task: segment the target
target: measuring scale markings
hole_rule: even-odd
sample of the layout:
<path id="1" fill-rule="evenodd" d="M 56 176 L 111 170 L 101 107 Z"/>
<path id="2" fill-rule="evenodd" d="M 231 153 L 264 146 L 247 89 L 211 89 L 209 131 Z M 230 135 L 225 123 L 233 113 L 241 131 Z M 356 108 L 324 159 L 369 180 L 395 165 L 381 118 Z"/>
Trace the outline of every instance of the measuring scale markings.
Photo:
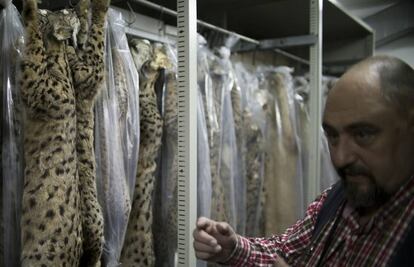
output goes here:
<path id="1" fill-rule="evenodd" d="M 190 88 L 197 88 L 197 72 L 196 68 L 197 64 L 197 33 L 196 0 L 177 0 L 177 26 L 178 40 L 177 44 L 178 56 L 177 86 L 178 90 L 178 151 L 177 212 L 177 240 L 178 266 L 187 267 L 191 267 L 196 266 L 195 254 L 192 245 L 192 230 L 194 227 L 197 214 L 197 201 L 196 197 L 197 185 L 197 155 L 196 151 L 197 145 L 197 115 L 197 91 Z"/>

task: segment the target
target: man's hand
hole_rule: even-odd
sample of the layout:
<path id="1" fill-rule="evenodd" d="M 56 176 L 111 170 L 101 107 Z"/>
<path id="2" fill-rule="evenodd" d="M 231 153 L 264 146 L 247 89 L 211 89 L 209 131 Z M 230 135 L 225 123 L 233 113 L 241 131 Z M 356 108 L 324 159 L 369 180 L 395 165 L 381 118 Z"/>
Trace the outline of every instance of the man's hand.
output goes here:
<path id="1" fill-rule="evenodd" d="M 197 221 L 195 230 L 193 232 L 194 242 L 193 244 L 197 258 L 208 261 L 215 262 L 223 262 L 228 259 L 230 255 L 234 249 L 237 243 L 237 235 L 229 224 L 224 222 L 217 222 L 204 217 L 200 217 Z"/>

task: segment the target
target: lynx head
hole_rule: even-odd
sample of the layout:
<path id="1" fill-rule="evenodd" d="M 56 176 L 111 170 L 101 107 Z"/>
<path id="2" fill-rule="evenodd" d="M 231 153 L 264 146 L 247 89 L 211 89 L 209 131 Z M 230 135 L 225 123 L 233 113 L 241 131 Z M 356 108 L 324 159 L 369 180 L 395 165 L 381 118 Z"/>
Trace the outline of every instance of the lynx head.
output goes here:
<path id="1" fill-rule="evenodd" d="M 79 31 L 80 22 L 74 9 L 64 9 L 62 10 L 54 11 L 54 12 L 47 10 L 40 10 L 41 20 L 43 24 L 44 32 L 45 34 L 54 36 L 57 40 L 62 41 L 71 39 L 76 46 L 77 40 L 76 38 Z"/>

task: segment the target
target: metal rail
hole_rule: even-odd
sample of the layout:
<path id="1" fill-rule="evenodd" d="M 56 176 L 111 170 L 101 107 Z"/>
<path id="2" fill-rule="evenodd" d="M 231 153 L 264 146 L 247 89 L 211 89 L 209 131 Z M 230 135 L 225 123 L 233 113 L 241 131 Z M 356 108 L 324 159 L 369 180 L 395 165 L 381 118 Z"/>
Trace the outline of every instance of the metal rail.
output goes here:
<path id="1" fill-rule="evenodd" d="M 221 33 L 234 36 L 242 40 L 256 45 L 260 45 L 260 41 L 253 39 L 248 37 L 222 28 L 209 23 L 205 22 L 201 20 L 197 20 L 197 24 L 206 28 L 208 28 Z M 177 12 L 168 8 L 162 6 L 151 2 L 146 0 L 129 0 L 142 5 L 159 11 L 159 12 L 167 14 L 173 16 L 177 16 Z M 280 49 L 273 49 L 273 51 L 303 64 L 310 65 L 309 61 Z"/>

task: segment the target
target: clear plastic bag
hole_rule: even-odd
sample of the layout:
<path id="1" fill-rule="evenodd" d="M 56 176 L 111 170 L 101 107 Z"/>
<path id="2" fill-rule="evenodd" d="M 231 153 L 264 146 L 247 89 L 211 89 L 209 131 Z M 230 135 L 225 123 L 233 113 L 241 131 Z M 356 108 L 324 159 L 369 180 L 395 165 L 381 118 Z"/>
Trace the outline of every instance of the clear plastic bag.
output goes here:
<path id="1" fill-rule="evenodd" d="M 212 138 L 213 142 L 210 148 L 210 153 L 213 157 L 210 161 L 212 167 L 213 193 L 213 202 L 215 201 L 224 204 L 224 210 L 225 220 L 230 223 L 233 227 L 237 229 L 237 219 L 236 196 L 235 194 L 236 190 L 235 181 L 240 177 L 238 159 L 238 155 L 235 129 L 231 97 L 231 93 L 234 83 L 234 79 L 231 73 L 231 67 L 229 57 L 230 53 L 227 48 L 221 47 L 217 52 L 218 56 L 215 57 L 210 66 L 210 72 L 212 83 L 212 88 L 214 95 L 214 105 L 216 106 L 219 129 L 217 136 Z M 223 194 L 223 199 L 218 198 L 214 199 L 214 189 L 222 190 Z M 215 174 L 219 183 L 221 183 L 221 188 L 214 188 L 215 182 Z"/>
<path id="2" fill-rule="evenodd" d="M 295 77 L 294 82 L 295 100 L 297 119 L 297 126 L 298 134 L 300 137 L 300 144 L 302 151 L 302 171 L 305 175 L 309 170 L 309 163 L 308 159 L 309 155 L 308 146 L 308 142 L 310 131 L 309 99 L 309 77 L 307 76 L 301 76 Z M 326 138 L 322 129 L 320 135 L 321 141 L 321 157 L 320 168 L 321 172 L 320 182 L 317 186 L 321 192 L 326 189 L 338 180 L 338 176 L 332 164 L 330 157 L 328 144 Z M 335 82 L 337 78 L 331 77 L 323 77 L 323 86 L 322 103 L 324 103 L 329 89 Z M 313 198 L 313 196 L 308 196 L 309 182 L 304 175 L 303 181 L 304 193 L 304 207 L 308 206 L 307 199 Z"/>
<path id="3" fill-rule="evenodd" d="M 213 53 L 209 50 L 203 37 L 199 35 L 198 41 L 199 43 L 197 56 L 198 58 L 198 86 L 200 94 L 205 125 L 207 134 L 208 150 L 203 154 L 208 153 L 208 166 L 206 162 L 200 162 L 201 158 L 198 158 L 199 163 L 202 164 L 204 170 L 208 169 L 211 182 L 211 194 L 210 198 L 211 202 L 210 211 L 211 218 L 218 220 L 226 220 L 227 218 L 224 203 L 224 192 L 221 180 L 218 171 L 218 166 L 219 136 L 220 132 L 218 120 L 218 109 L 216 102 L 215 92 L 213 89 L 210 67 L 215 57 Z M 198 199 L 202 201 L 203 197 Z M 204 191 L 198 192 L 199 194 Z"/>
<path id="4" fill-rule="evenodd" d="M 116 67 L 124 68 L 124 76 L 121 72 L 116 76 L 115 85 L 118 89 L 117 92 L 122 91 L 122 87 L 126 87 L 126 91 L 118 93 L 118 100 L 120 111 L 120 116 L 122 124 L 123 133 L 122 135 L 125 164 L 125 168 L 127 172 L 127 178 L 130 190 L 130 195 L 132 196 L 137 166 L 139 143 L 139 96 L 138 92 L 139 88 L 139 78 L 138 71 L 134 64 L 129 47 L 127 38 L 124 29 L 126 23 L 125 23 L 120 12 L 110 9 L 108 13 L 108 19 L 112 30 L 114 43 L 115 45 L 112 50 L 113 52 L 113 57 L 117 64 L 114 67 L 114 71 L 118 71 Z M 120 98 L 125 100 L 128 103 L 121 103 Z M 125 108 L 122 110 L 122 105 Z"/>
<path id="5" fill-rule="evenodd" d="M 203 99 L 203 104 L 206 117 L 207 126 L 210 145 L 211 147 L 212 143 L 212 138 L 217 135 L 219 129 L 217 109 L 215 102 L 215 94 L 213 90 L 212 84 L 212 80 L 210 72 L 210 67 L 215 57 L 213 53 L 209 49 L 206 45 L 205 39 L 200 35 L 198 35 L 198 41 L 199 43 L 197 56 L 198 58 L 198 78 L 198 83 Z"/>
<path id="6" fill-rule="evenodd" d="M 215 108 L 214 111 L 212 105 L 208 110 L 207 96 L 209 91 L 211 94 L 211 79 L 208 66 L 209 61 L 208 59 L 211 54 L 211 52 L 205 47 L 206 43 L 205 39 L 200 35 L 198 37 L 198 86 L 197 125 L 197 202 L 197 216 L 212 217 L 212 172 L 210 162 L 210 151 L 209 134 L 211 129 L 215 127 L 216 121 Z M 197 267 L 201 267 L 208 266 L 206 262 L 199 260 L 197 262 Z M 209 98 L 211 102 L 213 98 Z"/>
<path id="7" fill-rule="evenodd" d="M 2 151 L 1 155 L 2 163 L 2 230 L 1 228 L 2 238 L 1 242 L 3 246 L 1 253 L 1 264 L 4 266 L 20 266 L 20 230 L 21 202 L 24 174 L 23 133 L 22 122 L 22 107 L 17 79 L 17 72 L 21 55 L 24 31 L 20 16 L 15 6 L 11 4 L 11 1 L 5 1 L 5 8 L 0 11 L 0 38 L 1 50 L 0 57 L 1 61 L 0 74 L 0 87 L 2 94 Z"/>
<path id="8" fill-rule="evenodd" d="M 108 24 L 106 42 L 106 82 L 102 91 L 95 104 L 95 149 L 97 164 L 97 183 L 100 202 L 103 208 L 105 223 L 105 244 L 103 254 L 103 261 L 105 266 L 120 266 L 119 261 L 127 227 L 131 206 L 131 201 L 135 184 L 139 144 L 139 109 L 138 96 L 139 82 L 138 73 L 133 62 L 129 49 L 124 28 L 124 22 L 119 12 L 110 9 L 108 13 Z"/>
<path id="9" fill-rule="evenodd" d="M 246 171 L 245 167 L 246 159 L 246 134 L 244 120 L 244 101 L 242 101 L 242 88 L 243 84 L 239 81 L 232 63 L 230 60 L 230 50 L 239 39 L 235 36 L 229 36 L 225 42 L 225 47 L 220 48 L 220 54 L 224 64 L 226 64 L 229 71 L 229 75 L 233 82 L 232 87 L 230 92 L 235 135 L 236 146 L 234 149 L 237 155 L 237 159 L 235 162 L 234 186 L 234 200 L 236 204 L 236 229 L 238 233 L 244 235 L 246 228 Z"/>
<path id="10" fill-rule="evenodd" d="M 303 215 L 303 199 L 301 153 L 296 130 L 295 113 L 291 69 L 284 67 L 268 68 L 259 69 L 263 78 L 262 82 L 265 88 L 273 95 L 273 99 L 268 110 L 269 117 L 272 128 L 267 137 L 267 151 L 268 159 L 266 162 L 266 174 L 265 187 L 267 191 L 266 196 L 265 216 L 266 234 L 281 233 Z"/>
<path id="11" fill-rule="evenodd" d="M 0 0 L 0 9 L 3 9 L 9 7 L 9 5 L 13 2 L 10 0 Z"/>
<path id="12" fill-rule="evenodd" d="M 159 169 L 159 174 L 156 178 L 156 188 L 154 194 L 154 218 L 153 230 L 155 243 L 154 245 L 156 256 L 156 266 L 174 266 L 175 257 L 177 246 L 177 188 L 178 168 L 177 164 L 178 140 L 178 116 L 176 66 L 177 60 L 175 48 L 164 43 L 161 50 L 168 58 L 168 67 L 164 71 L 164 78 L 159 100 L 161 108 L 161 113 L 163 117 L 163 132 L 160 161 L 158 165 Z"/>
<path id="13" fill-rule="evenodd" d="M 248 236 L 258 236 L 262 234 L 260 227 L 260 220 L 262 216 L 263 202 L 264 156 L 264 145 L 263 132 L 265 124 L 263 110 L 260 103 L 257 98 L 258 88 L 258 80 L 256 75 L 246 69 L 244 65 L 240 63 L 235 63 L 234 69 L 236 77 L 236 82 L 239 84 L 241 96 L 242 116 L 242 124 L 243 134 L 242 147 L 240 153 L 245 156 L 241 158 L 244 162 L 246 202 L 245 211 L 245 234 Z"/>
<path id="14" fill-rule="evenodd" d="M 306 174 L 309 173 L 309 159 L 308 161 L 309 153 L 309 146 L 308 142 L 309 138 L 310 117 L 308 108 L 309 82 L 305 77 L 300 76 L 294 78 L 294 96 L 296 111 L 296 122 L 297 132 L 300 140 L 299 144 L 301 148 L 302 168 L 302 173 Z M 309 182 L 306 175 L 304 175 L 302 179 L 303 185 L 303 206 L 306 207 L 307 205 Z"/>
<path id="15" fill-rule="evenodd" d="M 197 169 L 197 178 L 198 188 L 197 192 L 198 198 L 198 209 L 197 216 L 211 217 L 211 208 L 212 186 L 210 164 L 210 158 L 207 128 L 205 118 L 205 114 L 202 95 L 199 88 L 198 93 L 197 118 L 197 154 L 198 158 Z"/>

